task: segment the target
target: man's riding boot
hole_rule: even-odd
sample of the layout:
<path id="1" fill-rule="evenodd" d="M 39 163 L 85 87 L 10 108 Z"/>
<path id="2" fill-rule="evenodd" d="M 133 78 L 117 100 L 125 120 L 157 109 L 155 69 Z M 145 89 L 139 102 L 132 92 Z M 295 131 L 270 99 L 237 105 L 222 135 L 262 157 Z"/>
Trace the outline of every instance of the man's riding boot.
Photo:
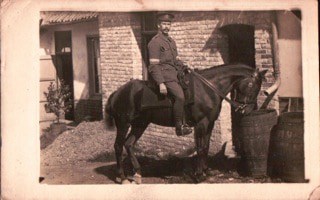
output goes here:
<path id="1" fill-rule="evenodd" d="M 187 135 L 192 133 L 192 131 L 191 127 L 189 127 L 186 123 L 184 126 L 184 123 L 183 125 L 181 121 L 177 121 L 176 124 L 176 135 L 178 136 L 182 136 Z"/>

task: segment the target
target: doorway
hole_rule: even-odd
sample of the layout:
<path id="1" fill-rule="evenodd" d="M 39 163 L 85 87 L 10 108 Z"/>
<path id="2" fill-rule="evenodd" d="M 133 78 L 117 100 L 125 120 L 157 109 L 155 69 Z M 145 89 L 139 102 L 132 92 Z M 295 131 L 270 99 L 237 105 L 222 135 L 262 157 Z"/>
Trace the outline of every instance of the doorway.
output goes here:
<path id="1" fill-rule="evenodd" d="M 72 48 L 71 31 L 57 31 L 54 33 L 55 45 L 55 59 L 58 79 L 60 80 L 64 80 L 65 84 L 69 85 L 71 94 L 71 101 L 74 102 L 74 96 L 73 77 L 73 73 L 72 52 Z M 69 112 L 65 113 L 65 119 L 70 120 L 74 120 L 74 103 L 72 103 L 72 107 Z"/>
<path id="2" fill-rule="evenodd" d="M 239 24 L 233 24 L 231 25 L 227 25 L 222 27 L 220 30 L 228 36 L 229 56 L 229 62 L 232 63 L 242 63 L 250 66 L 254 68 L 255 68 L 255 55 L 254 34 L 254 27 L 249 25 Z"/>
<path id="3" fill-rule="evenodd" d="M 249 25 L 239 24 L 232 24 L 230 25 L 223 26 L 220 30 L 228 36 L 229 63 L 240 63 L 245 64 L 255 69 L 255 62 L 254 27 Z M 239 130 L 238 132 L 239 122 L 240 116 L 236 113 L 234 108 L 231 107 L 231 111 L 232 133 L 232 142 L 236 152 L 240 154 Z M 231 98 L 233 99 L 235 94 L 231 91 Z"/>
<path id="4" fill-rule="evenodd" d="M 141 15 L 141 23 L 142 43 L 142 55 L 145 65 L 143 69 L 143 79 L 146 80 L 150 79 L 152 77 L 148 75 L 147 65 L 148 67 L 150 63 L 149 62 L 148 47 L 147 47 L 152 38 L 156 35 L 158 31 L 157 24 L 157 19 L 156 14 L 158 13 L 153 11 L 151 12 L 143 12 Z"/>

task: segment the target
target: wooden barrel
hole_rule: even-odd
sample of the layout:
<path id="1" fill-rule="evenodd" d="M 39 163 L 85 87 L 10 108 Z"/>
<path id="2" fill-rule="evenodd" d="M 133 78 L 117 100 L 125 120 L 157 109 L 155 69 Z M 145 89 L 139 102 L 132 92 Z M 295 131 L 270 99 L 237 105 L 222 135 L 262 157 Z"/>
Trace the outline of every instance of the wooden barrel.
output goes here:
<path id="1" fill-rule="evenodd" d="M 268 110 L 260 110 L 254 111 L 249 115 L 245 116 L 240 119 L 239 129 L 241 150 L 240 153 L 241 154 L 242 172 L 249 176 L 258 177 L 267 175 L 267 169 L 269 146 L 271 129 L 276 125 L 277 121 L 277 112 L 273 109 Z"/>
<path id="2" fill-rule="evenodd" d="M 278 177 L 287 182 L 305 182 L 304 171 L 304 145 L 303 112 L 288 112 L 280 115 L 278 123 L 274 131 L 271 136 L 271 141 L 270 156 L 272 168 L 271 172 L 273 176 Z"/>

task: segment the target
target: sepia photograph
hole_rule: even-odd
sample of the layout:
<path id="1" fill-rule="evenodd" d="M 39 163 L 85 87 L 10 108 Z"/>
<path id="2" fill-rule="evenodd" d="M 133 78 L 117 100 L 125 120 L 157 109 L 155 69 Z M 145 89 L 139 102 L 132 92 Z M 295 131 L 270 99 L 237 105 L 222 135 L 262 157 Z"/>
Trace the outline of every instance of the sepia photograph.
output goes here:
<path id="1" fill-rule="evenodd" d="M 29 199 L 245 199 L 319 199 L 319 193 L 319 87 L 318 46 L 314 42 L 318 33 L 315 25 L 317 13 L 316 1 L 279 2 L 267 3 L 261 0 L 261 5 L 248 1 L 242 4 L 230 1 L 203 1 L 203 5 L 189 0 L 184 6 L 181 1 L 174 1 L 168 6 L 163 3 L 125 0 L 113 5 L 112 1 L 100 2 L 58 1 L 49 3 L 2 1 L 1 10 L 1 91 L 5 92 L 1 100 L 1 132 L 2 136 L 1 169 L 1 192 L 7 200 L 25 197 Z M 8 185 L 20 188 L 15 190 Z"/>
<path id="2" fill-rule="evenodd" d="M 127 176 L 136 178 L 136 183 L 169 183 L 182 183 L 206 181 L 210 183 L 259 182 L 283 181 L 268 179 L 267 168 L 274 165 L 274 175 L 278 174 L 280 179 L 295 182 L 304 182 L 303 129 L 303 113 L 301 43 L 301 10 L 293 11 L 248 11 L 136 12 L 77 12 L 73 11 L 41 12 L 40 33 L 40 83 L 41 137 L 41 165 L 43 182 L 60 183 L 99 183 L 99 179 L 115 182 L 128 183 Z M 236 170 L 249 173 L 250 177 L 244 176 Z M 108 126 L 115 126 L 116 131 L 108 131 Z M 244 165 L 237 169 L 241 157 Z M 270 139 L 275 140 L 274 147 L 270 146 Z M 277 128 L 270 137 L 272 129 L 276 124 Z M 125 170 L 130 164 L 132 169 Z"/>

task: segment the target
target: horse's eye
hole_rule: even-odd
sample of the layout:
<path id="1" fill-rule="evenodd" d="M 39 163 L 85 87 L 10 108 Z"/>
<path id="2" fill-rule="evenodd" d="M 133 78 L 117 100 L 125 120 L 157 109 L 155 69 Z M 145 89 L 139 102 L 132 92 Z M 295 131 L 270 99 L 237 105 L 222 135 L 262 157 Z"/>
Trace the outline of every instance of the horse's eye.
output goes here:
<path id="1" fill-rule="evenodd" d="M 252 88 L 253 87 L 253 83 L 251 82 L 249 82 L 248 87 Z"/>

